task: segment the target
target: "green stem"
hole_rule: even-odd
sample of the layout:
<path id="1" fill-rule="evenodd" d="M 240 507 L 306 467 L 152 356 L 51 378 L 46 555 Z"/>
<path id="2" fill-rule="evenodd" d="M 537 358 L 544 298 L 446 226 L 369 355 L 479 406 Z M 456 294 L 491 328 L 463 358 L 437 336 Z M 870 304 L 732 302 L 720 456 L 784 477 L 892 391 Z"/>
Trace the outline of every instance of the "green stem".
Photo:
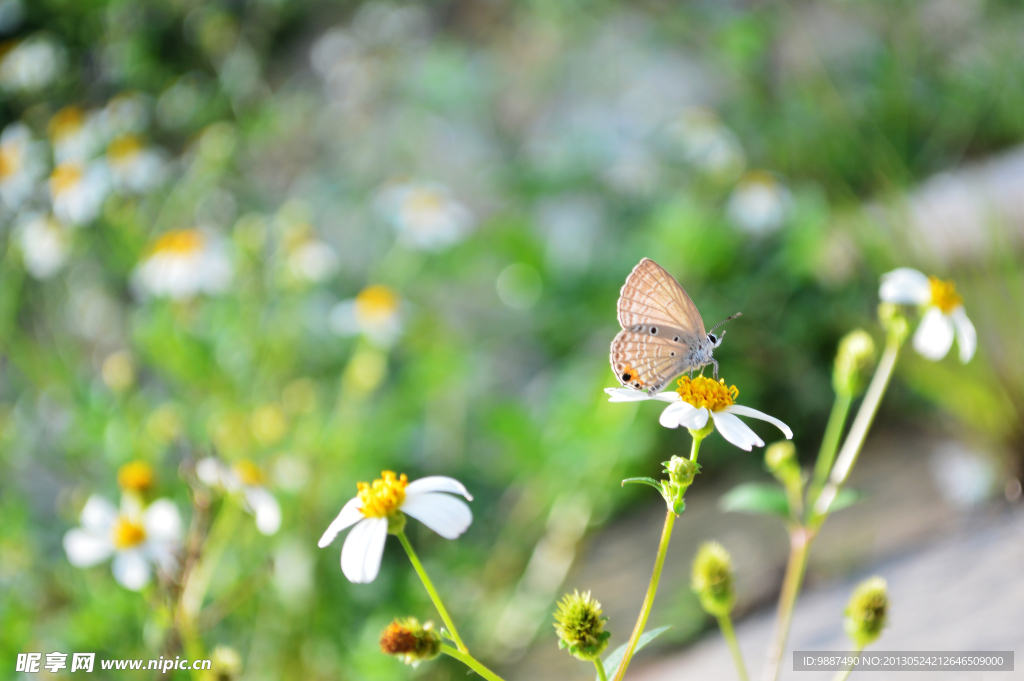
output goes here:
<path id="1" fill-rule="evenodd" d="M 782 666 L 782 662 L 796 601 L 800 591 L 806 570 L 808 554 L 813 534 L 805 528 L 799 527 L 791 530 L 791 547 L 779 601 L 775 632 L 762 675 L 763 681 L 773 681 L 778 678 Z"/>
<path id="2" fill-rule="evenodd" d="M 594 658 L 594 663 L 596 668 L 599 681 L 608 681 L 607 677 L 607 673 L 604 667 L 603 663 L 600 658 Z"/>
<path id="3" fill-rule="evenodd" d="M 502 678 L 486 667 L 465 651 L 461 651 L 446 645 L 441 645 L 441 652 L 450 656 L 458 660 L 476 672 L 481 676 L 489 681 L 504 681 Z"/>
<path id="4" fill-rule="evenodd" d="M 845 424 L 848 417 L 853 398 L 851 394 L 840 394 L 836 395 L 815 466 L 811 485 L 808 495 L 808 504 L 812 506 L 821 492 L 833 464 Z"/>
<path id="5" fill-rule="evenodd" d="M 846 481 L 862 449 L 865 440 L 893 374 L 903 338 L 899 334 L 890 333 L 885 350 L 845 441 L 839 453 L 828 482 L 816 500 L 811 515 L 810 524 L 814 527 L 819 527 L 827 517 L 831 504 Z"/>
<path id="6" fill-rule="evenodd" d="M 852 672 L 854 665 L 851 664 L 847 669 L 841 671 L 836 674 L 833 681 L 845 681 L 849 676 Z M 864 646 L 859 646 L 852 651 L 851 655 L 856 656 L 860 654 L 863 650 Z"/>
<path id="7" fill-rule="evenodd" d="M 740 681 L 750 681 L 739 645 L 733 627 L 729 613 L 717 618 L 722 634 L 730 648 Z"/>
<path id="8" fill-rule="evenodd" d="M 397 537 L 406 551 L 414 568 L 420 577 L 423 584 L 457 646 L 459 653 L 468 655 L 468 650 L 458 633 L 436 589 L 403 531 L 397 533 Z"/>

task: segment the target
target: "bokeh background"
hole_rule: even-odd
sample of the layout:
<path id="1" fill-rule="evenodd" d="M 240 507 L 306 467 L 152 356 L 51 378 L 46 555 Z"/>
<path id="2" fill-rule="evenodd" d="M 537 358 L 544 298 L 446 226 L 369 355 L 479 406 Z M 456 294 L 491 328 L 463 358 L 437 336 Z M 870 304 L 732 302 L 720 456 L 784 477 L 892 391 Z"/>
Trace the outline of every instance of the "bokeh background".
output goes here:
<path id="1" fill-rule="evenodd" d="M 471 0 L 416 4 L 303 0 L 1 0 L 0 5 L 0 641 L 0 677 L 11 678 L 19 651 L 96 651 L 100 658 L 157 657 L 169 632 L 149 594 L 124 590 L 104 565 L 83 570 L 70 565 L 60 542 L 93 492 L 117 499 L 117 470 L 138 458 L 158 470 L 157 496 L 170 497 L 190 519 L 189 470 L 203 455 L 258 462 L 283 510 L 282 528 L 269 538 L 244 522 L 212 579 L 211 600 L 249 590 L 202 633 L 205 646 L 237 649 L 245 679 L 458 679 L 465 670 L 445 659 L 412 670 L 378 653 L 377 635 L 394 616 L 437 617 L 397 543 L 389 540 L 381 573 L 373 585 L 349 585 L 338 568 L 338 545 L 319 551 L 315 542 L 356 486 L 385 470 L 455 476 L 475 494 L 473 527 L 455 543 L 413 526 L 412 538 L 472 649 L 510 676 L 542 658 L 531 677 L 592 674 L 556 650 L 549 612 L 561 591 L 591 587 L 614 614 L 612 646 L 626 640 L 639 599 L 600 584 L 646 584 L 661 514 L 648 489 L 619 488 L 622 477 L 657 474 L 660 462 L 688 447 L 685 435 L 658 427 L 653 406 L 608 405 L 602 388 L 615 384 L 607 362 L 619 286 L 640 257 L 651 257 L 677 276 L 710 324 L 740 310 L 716 356 L 744 402 L 790 423 L 804 464 L 813 461 L 832 400 L 831 363 L 838 338 L 859 325 L 881 338 L 874 316 L 879 274 L 906 265 L 956 280 L 979 334 L 979 352 L 968 366 L 905 354 L 876 426 L 908 465 L 875 469 L 897 492 L 861 502 L 883 526 L 896 514 L 949 518 L 880 544 L 848 528 L 810 576 L 851 575 L 892 550 L 938 542 L 956 518 L 1020 518 L 1024 400 L 1024 85 L 1024 10 L 1003 0 L 566 3 Z M 675 625 L 653 655 L 677 652 L 710 627 L 687 589 L 688 558 L 720 513 L 710 492 L 679 523 L 708 523 L 682 538 L 653 623 Z M 766 477 L 761 456 L 710 438 L 694 492 Z M 776 528 L 775 549 L 739 560 L 750 586 L 745 612 L 771 605 L 786 537 Z M 886 507 L 917 483 L 934 506 Z"/>

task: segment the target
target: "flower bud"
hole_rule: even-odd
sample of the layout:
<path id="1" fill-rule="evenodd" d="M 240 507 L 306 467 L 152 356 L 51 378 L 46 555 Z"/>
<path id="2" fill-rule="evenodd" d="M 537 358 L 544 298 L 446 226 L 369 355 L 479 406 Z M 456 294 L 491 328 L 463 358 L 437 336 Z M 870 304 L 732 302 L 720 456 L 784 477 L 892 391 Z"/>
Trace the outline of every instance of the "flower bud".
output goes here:
<path id="1" fill-rule="evenodd" d="M 857 647 L 862 648 L 876 640 L 885 626 L 889 601 L 886 581 L 880 577 L 873 577 L 858 585 L 850 599 L 845 611 L 845 629 Z"/>
<path id="2" fill-rule="evenodd" d="M 566 650 L 578 659 L 585 661 L 591 661 L 598 658 L 607 646 L 611 633 L 603 630 L 607 618 L 602 616 L 601 604 L 597 600 L 592 598 L 589 591 L 582 594 L 575 590 L 572 595 L 566 594 L 559 603 L 554 614 L 556 632 L 559 638 L 559 647 Z"/>
<path id="3" fill-rule="evenodd" d="M 880 323 L 890 336 L 895 336 L 900 344 L 905 339 L 909 331 L 909 324 L 904 314 L 901 306 L 892 303 L 882 302 L 878 308 L 878 314 Z"/>
<path id="4" fill-rule="evenodd" d="M 706 542 L 700 547 L 693 563 L 691 587 L 698 597 L 703 609 L 713 616 L 720 617 L 728 614 L 734 606 L 736 596 L 734 588 L 731 557 L 722 545 L 716 542 Z"/>
<path id="5" fill-rule="evenodd" d="M 423 661 L 433 659 L 439 655 L 442 643 L 439 633 L 435 631 L 432 621 L 421 625 L 416 618 L 410 617 L 402 619 L 395 619 L 382 633 L 379 641 L 382 652 L 395 657 L 408 665 L 415 666 Z"/>
<path id="6" fill-rule="evenodd" d="M 765 462 L 768 469 L 777 479 L 785 485 L 799 485 L 801 481 L 801 474 L 799 464 L 796 458 L 795 445 L 788 439 L 771 444 L 765 451 Z"/>
<path id="7" fill-rule="evenodd" d="M 662 494 L 669 508 L 678 515 L 685 510 L 684 494 L 693 481 L 695 476 L 700 471 L 700 465 L 689 459 L 672 455 L 671 461 L 663 462 L 668 479 L 660 482 Z"/>
<path id="8" fill-rule="evenodd" d="M 211 676 L 218 681 L 232 681 L 240 676 L 242 669 L 242 660 L 240 655 L 237 650 L 231 647 L 222 645 L 218 645 L 213 650 L 211 655 L 212 661 Z"/>
<path id="9" fill-rule="evenodd" d="M 874 363 L 875 347 L 874 341 L 866 331 L 859 329 L 846 334 L 840 342 L 835 361 L 833 380 L 834 389 L 840 395 L 853 396 L 860 393 L 863 389 L 869 373 Z"/>

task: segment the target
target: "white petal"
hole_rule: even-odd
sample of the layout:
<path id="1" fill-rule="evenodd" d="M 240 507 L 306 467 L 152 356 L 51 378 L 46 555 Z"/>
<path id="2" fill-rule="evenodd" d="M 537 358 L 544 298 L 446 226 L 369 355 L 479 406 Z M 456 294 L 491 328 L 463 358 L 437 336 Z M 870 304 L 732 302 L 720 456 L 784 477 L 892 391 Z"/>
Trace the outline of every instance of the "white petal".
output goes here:
<path id="1" fill-rule="evenodd" d="M 646 392 L 627 388 L 606 388 L 605 391 L 609 396 L 609 402 L 625 402 L 646 401 L 652 399 Z"/>
<path id="2" fill-rule="evenodd" d="M 248 487 L 246 491 L 246 501 L 252 509 L 255 515 L 257 529 L 264 535 L 269 536 L 277 532 L 281 524 L 281 511 L 278 501 L 269 491 L 260 487 Z"/>
<path id="3" fill-rule="evenodd" d="M 343 546 L 341 556 L 341 567 L 345 576 L 353 583 L 368 583 L 373 581 L 378 573 L 387 534 L 388 518 L 365 518 L 356 525 L 349 534 Z"/>
<path id="4" fill-rule="evenodd" d="M 340 532 L 364 518 L 358 505 L 359 497 L 354 497 L 345 504 L 336 518 L 329 526 L 318 542 L 318 547 L 323 548 L 331 544 Z"/>
<path id="5" fill-rule="evenodd" d="M 879 296 L 883 302 L 906 304 L 928 304 L 931 300 L 931 289 L 928 277 L 919 271 L 909 268 L 900 268 L 882 275 Z"/>
<path id="6" fill-rule="evenodd" d="M 472 514 L 470 508 L 463 501 L 445 494 L 437 493 L 418 494 L 412 498 L 407 497 L 401 508 L 403 512 L 418 520 L 446 539 L 454 539 L 461 535 L 469 526 L 472 521 Z"/>
<path id="7" fill-rule="evenodd" d="M 759 419 L 768 422 L 776 426 L 783 432 L 787 439 L 793 439 L 793 434 L 790 428 L 783 422 L 776 418 L 754 409 L 744 406 L 735 404 L 723 410 L 724 412 Z"/>
<path id="8" fill-rule="evenodd" d="M 217 487 L 222 485 L 222 475 L 224 467 L 218 460 L 212 457 L 207 457 L 197 462 L 195 468 L 197 476 L 201 482 L 210 487 Z"/>
<path id="9" fill-rule="evenodd" d="M 913 347 L 925 358 L 935 361 L 942 359 L 949 351 L 952 345 L 954 337 L 953 322 L 936 307 L 929 307 L 919 325 L 913 339 Z"/>
<path id="10" fill-rule="evenodd" d="M 449 477 L 443 476 L 429 476 L 409 483 L 405 489 L 407 499 L 411 496 L 415 496 L 419 494 L 433 492 L 447 492 L 464 496 L 464 497 L 472 502 L 473 498 L 468 492 L 461 482 Z"/>
<path id="11" fill-rule="evenodd" d="M 151 577 L 151 570 L 148 562 L 139 550 L 120 552 L 116 555 L 112 564 L 112 571 L 115 578 L 125 588 L 136 591 L 141 590 L 149 581 Z"/>
<path id="12" fill-rule="evenodd" d="M 176 542 L 182 537 L 182 521 L 177 506 L 168 499 L 158 499 L 147 507 L 143 516 L 143 523 L 148 536 L 160 541 Z"/>
<path id="13" fill-rule="evenodd" d="M 107 535 L 98 535 L 82 529 L 73 529 L 66 533 L 63 539 L 63 545 L 70 563 L 78 567 L 88 567 L 96 564 L 108 558 L 114 550 L 112 543 Z"/>
<path id="14" fill-rule="evenodd" d="M 966 364 L 973 356 L 977 347 L 977 336 L 975 328 L 967 316 L 962 305 L 951 312 L 951 317 L 955 327 L 957 340 L 961 362 Z"/>
<path id="15" fill-rule="evenodd" d="M 665 408 L 659 418 L 659 424 L 669 428 L 677 428 L 681 426 L 694 430 L 699 430 L 706 425 L 709 411 L 705 408 L 696 408 L 686 402 L 679 401 Z"/>
<path id="16" fill-rule="evenodd" d="M 750 452 L 753 446 L 764 447 L 764 442 L 745 424 L 737 416 L 721 410 L 712 414 L 717 429 L 726 440 L 738 447 Z"/>
<path id="17" fill-rule="evenodd" d="M 118 510 L 110 501 L 99 495 L 92 495 L 87 501 L 80 515 L 80 521 L 83 528 L 96 534 L 104 534 L 108 533 L 118 518 Z"/>

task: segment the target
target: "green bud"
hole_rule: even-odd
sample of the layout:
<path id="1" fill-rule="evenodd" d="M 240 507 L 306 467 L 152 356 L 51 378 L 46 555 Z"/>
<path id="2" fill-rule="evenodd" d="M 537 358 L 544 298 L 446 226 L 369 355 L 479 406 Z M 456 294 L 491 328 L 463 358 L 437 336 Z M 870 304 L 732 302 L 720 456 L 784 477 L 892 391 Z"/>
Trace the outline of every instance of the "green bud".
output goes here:
<path id="1" fill-rule="evenodd" d="M 801 474 L 799 464 L 796 458 L 795 444 L 788 440 L 784 440 L 772 444 L 766 449 L 765 456 L 766 467 L 777 479 L 785 485 L 799 485 L 801 481 Z"/>
<path id="2" fill-rule="evenodd" d="M 585 661 L 597 659 L 606 648 L 611 634 L 602 629 L 607 618 L 602 616 L 601 604 L 597 600 L 592 598 L 589 591 L 582 594 L 575 590 L 572 595 L 566 594 L 559 603 L 554 614 L 556 632 L 559 638 L 559 647 L 566 650 L 578 659 Z"/>
<path id="3" fill-rule="evenodd" d="M 213 650 L 211 656 L 211 676 L 218 681 L 232 681 L 240 676 L 242 669 L 242 660 L 240 655 L 237 650 L 231 647 L 223 645 L 218 645 Z"/>
<path id="4" fill-rule="evenodd" d="M 833 380 L 834 389 L 839 394 L 850 396 L 858 395 L 863 389 L 874 363 L 875 351 L 875 345 L 873 339 L 866 331 L 859 329 L 849 333 L 840 341 L 835 361 Z"/>
<path id="5" fill-rule="evenodd" d="M 685 510 L 684 494 L 693 481 L 695 476 L 700 471 L 700 465 L 695 462 L 683 457 L 673 456 L 669 462 L 662 462 L 669 480 L 660 481 L 662 494 L 669 508 L 678 515 Z"/>
<path id="6" fill-rule="evenodd" d="M 878 314 L 880 323 L 890 336 L 894 336 L 900 344 L 904 341 L 909 332 L 909 324 L 903 312 L 903 307 L 892 303 L 888 303 L 882 302 L 878 308 Z"/>
<path id="7" fill-rule="evenodd" d="M 382 652 L 395 657 L 408 665 L 415 666 L 424 661 L 433 659 L 440 654 L 442 640 L 439 633 L 435 631 L 432 621 L 421 625 L 416 618 L 410 617 L 402 619 L 395 619 L 382 633 L 379 641 Z"/>
<path id="8" fill-rule="evenodd" d="M 691 587 L 698 597 L 702 608 L 711 615 L 718 617 L 726 615 L 731 611 L 735 603 L 736 596 L 734 588 L 731 557 L 722 545 L 716 542 L 706 542 L 699 548 L 693 564 Z"/>
<path id="9" fill-rule="evenodd" d="M 877 639 L 885 626 L 889 602 L 886 581 L 880 577 L 873 577 L 858 585 L 850 599 L 845 611 L 845 629 L 857 647 L 864 647 Z"/>

